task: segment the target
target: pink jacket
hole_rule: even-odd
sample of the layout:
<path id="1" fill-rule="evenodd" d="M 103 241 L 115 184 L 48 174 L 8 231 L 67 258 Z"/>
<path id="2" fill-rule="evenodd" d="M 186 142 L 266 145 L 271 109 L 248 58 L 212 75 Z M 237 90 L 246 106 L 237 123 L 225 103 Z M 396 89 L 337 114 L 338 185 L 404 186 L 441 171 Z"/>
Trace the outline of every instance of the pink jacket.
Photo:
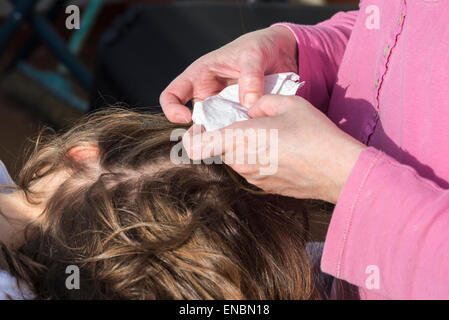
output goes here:
<path id="1" fill-rule="evenodd" d="M 306 84 L 299 93 L 325 112 L 343 130 L 370 146 L 360 156 L 344 188 L 334 211 L 325 244 L 321 265 L 323 271 L 358 286 L 362 299 L 449 299 L 449 0 L 362 0 L 358 11 L 337 14 L 331 19 L 315 26 L 307 26 L 284 23 L 295 35 L 299 50 L 299 74 Z"/>

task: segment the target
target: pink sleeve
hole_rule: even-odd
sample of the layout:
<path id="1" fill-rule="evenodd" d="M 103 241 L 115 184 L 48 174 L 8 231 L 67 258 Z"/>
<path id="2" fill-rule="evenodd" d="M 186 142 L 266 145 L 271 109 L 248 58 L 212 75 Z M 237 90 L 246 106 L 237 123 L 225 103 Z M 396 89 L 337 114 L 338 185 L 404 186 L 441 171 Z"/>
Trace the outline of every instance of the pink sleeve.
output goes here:
<path id="1" fill-rule="evenodd" d="M 298 43 L 299 65 L 298 73 L 301 77 L 301 79 L 306 81 L 306 85 L 300 89 L 299 94 L 321 110 L 326 112 L 339 67 L 359 11 L 339 12 L 328 20 L 313 26 L 303 25 L 299 25 L 288 23 L 279 23 L 275 24 L 289 28 L 294 35 Z"/>
<path id="2" fill-rule="evenodd" d="M 449 190 L 442 189 L 432 182 L 419 176 L 413 168 L 399 163 L 382 152 L 370 147 L 362 152 L 340 196 L 332 217 L 325 244 L 321 265 L 323 271 L 386 298 L 395 299 L 449 299 Z"/>

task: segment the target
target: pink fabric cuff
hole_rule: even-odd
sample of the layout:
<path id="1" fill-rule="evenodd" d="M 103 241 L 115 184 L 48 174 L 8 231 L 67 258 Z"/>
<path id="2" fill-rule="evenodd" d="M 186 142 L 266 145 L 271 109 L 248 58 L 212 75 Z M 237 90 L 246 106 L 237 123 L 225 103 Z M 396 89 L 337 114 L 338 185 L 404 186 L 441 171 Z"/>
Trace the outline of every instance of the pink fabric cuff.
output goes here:
<path id="1" fill-rule="evenodd" d="M 445 280 L 449 275 L 449 257 L 447 253 L 449 215 L 449 191 L 440 187 L 432 181 L 421 177 L 412 167 L 402 164 L 375 148 L 369 147 L 361 153 L 343 189 L 334 211 L 326 239 L 321 264 L 322 271 L 358 286 L 364 298 L 372 299 L 376 295 L 391 299 L 448 299 L 449 288 Z"/>
<path id="2" fill-rule="evenodd" d="M 321 264 L 321 268 L 323 272 L 330 274 L 338 278 L 341 277 L 341 271 L 344 252 L 347 240 L 350 235 L 351 221 L 360 195 L 369 176 L 382 154 L 382 152 L 374 148 L 370 147 L 362 151 L 342 191 L 332 216 L 331 222 L 327 234 Z"/>

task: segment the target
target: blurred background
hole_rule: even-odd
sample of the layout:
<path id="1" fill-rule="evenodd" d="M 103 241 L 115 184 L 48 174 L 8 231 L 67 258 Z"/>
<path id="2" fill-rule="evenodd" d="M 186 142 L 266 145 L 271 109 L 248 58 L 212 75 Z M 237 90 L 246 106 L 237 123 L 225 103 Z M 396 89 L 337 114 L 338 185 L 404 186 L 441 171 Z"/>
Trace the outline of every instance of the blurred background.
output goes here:
<path id="1" fill-rule="evenodd" d="M 23 151 L 44 125 L 59 129 L 65 127 L 85 113 L 95 109 L 118 103 L 144 109 L 150 112 L 159 112 L 158 101 L 159 94 L 171 80 L 198 57 L 225 44 L 244 33 L 266 27 L 276 22 L 285 21 L 306 24 L 314 24 L 328 18 L 338 11 L 357 8 L 358 0 L 307 0 L 247 1 L 233 0 L 185 1 L 137 0 L 133 1 L 105 0 L 76 1 L 50 0 L 0 0 L 0 157 L 14 177 L 23 162 Z M 316 234 L 325 235 L 325 230 L 318 227 Z M 79 8 L 79 22 L 76 11 L 71 10 L 73 5 Z"/>

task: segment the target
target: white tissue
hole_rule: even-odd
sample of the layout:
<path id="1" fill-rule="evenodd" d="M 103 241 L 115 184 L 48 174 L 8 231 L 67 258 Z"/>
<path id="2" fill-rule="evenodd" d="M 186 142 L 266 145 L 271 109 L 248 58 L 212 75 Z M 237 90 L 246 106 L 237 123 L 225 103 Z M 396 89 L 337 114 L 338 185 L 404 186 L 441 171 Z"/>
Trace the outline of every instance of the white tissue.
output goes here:
<path id="1" fill-rule="evenodd" d="M 200 124 L 208 131 L 213 131 L 227 126 L 235 122 L 249 119 L 248 113 L 246 108 L 240 105 L 238 92 L 239 88 L 237 84 L 226 87 L 218 94 L 196 103 L 193 110 L 192 119 L 195 124 Z M 299 82 L 300 76 L 294 73 L 281 73 L 265 76 L 264 81 L 264 94 L 295 95 L 297 91 L 305 82 Z"/>
<path id="2" fill-rule="evenodd" d="M 19 281 L 20 285 L 20 288 L 18 287 L 16 278 L 15 278 L 5 271 L 0 270 L 0 300 L 29 300 L 34 299 L 34 295 L 28 287 L 23 281 Z"/>

